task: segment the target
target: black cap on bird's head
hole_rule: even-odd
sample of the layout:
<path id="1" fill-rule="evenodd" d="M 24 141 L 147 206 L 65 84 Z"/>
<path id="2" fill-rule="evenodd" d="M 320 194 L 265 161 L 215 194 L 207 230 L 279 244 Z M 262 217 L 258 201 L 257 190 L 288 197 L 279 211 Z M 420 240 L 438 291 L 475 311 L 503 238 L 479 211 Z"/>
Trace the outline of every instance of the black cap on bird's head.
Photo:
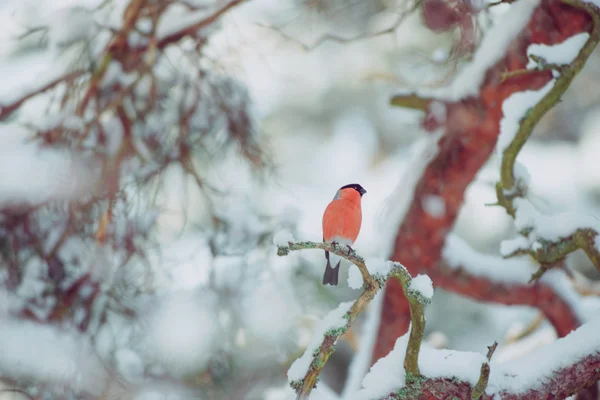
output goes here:
<path id="1" fill-rule="evenodd" d="M 356 190 L 361 196 L 362 197 L 366 192 L 366 190 L 359 184 L 349 184 L 340 188 L 340 190 L 346 189 L 350 188 Z"/>

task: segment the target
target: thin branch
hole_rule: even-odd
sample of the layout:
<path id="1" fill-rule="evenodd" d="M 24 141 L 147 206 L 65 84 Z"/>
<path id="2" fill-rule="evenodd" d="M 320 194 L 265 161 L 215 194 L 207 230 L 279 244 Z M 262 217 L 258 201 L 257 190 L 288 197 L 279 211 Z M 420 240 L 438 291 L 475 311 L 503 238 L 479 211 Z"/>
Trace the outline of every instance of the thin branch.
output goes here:
<path id="1" fill-rule="evenodd" d="M 163 49 L 170 44 L 177 42 L 186 36 L 195 34 L 199 30 L 209 26 L 214 23 L 228 11 L 244 2 L 246 0 L 232 0 L 209 16 L 186 28 L 161 38 L 158 42 L 157 46 L 159 49 Z"/>
<path id="2" fill-rule="evenodd" d="M 404 362 L 407 379 L 420 376 L 418 364 L 419 351 L 425 326 L 424 307 L 430 300 L 410 286 L 412 279 L 407 270 L 399 263 L 388 262 L 389 268 L 384 277 L 377 273 L 373 275 L 369 274 L 365 261 L 350 246 L 342 246 L 336 243 L 306 242 L 288 242 L 288 246 L 278 246 L 277 255 L 282 256 L 288 255 L 290 251 L 309 249 L 318 249 L 325 250 L 344 258 L 359 268 L 363 277 L 364 290 L 344 315 L 345 325 L 327 331 L 319 348 L 314 353 L 312 361 L 303 379 L 299 381 L 291 381 L 291 385 L 296 391 L 298 399 L 308 399 L 310 393 L 315 386 L 322 370 L 334 350 L 336 342 L 349 328 L 358 315 L 362 312 L 383 286 L 388 277 L 395 277 L 402 285 L 411 305 L 412 328 Z"/>
<path id="3" fill-rule="evenodd" d="M 574 61 L 570 64 L 562 67 L 554 85 L 541 101 L 534 106 L 521 121 L 519 128 L 513 140 L 503 153 L 501 165 L 501 187 L 507 192 L 513 190 L 516 182 L 514 174 L 514 167 L 517 156 L 522 148 L 529 138 L 534 128 L 543 116 L 560 101 L 561 97 L 569 87 L 575 76 L 581 71 L 589 57 L 600 41 L 600 10 L 591 3 L 583 2 L 576 0 L 561 0 L 566 4 L 586 12 L 592 18 L 593 28 L 589 38 Z M 504 206 L 510 214 L 514 216 L 514 210 L 508 199 L 497 199 Z"/>
<path id="4" fill-rule="evenodd" d="M 420 7 L 424 0 L 417 0 L 409 9 L 399 13 L 395 20 L 389 27 L 370 33 L 360 34 L 348 37 L 344 37 L 329 33 L 320 36 L 310 45 L 306 45 L 290 35 L 284 32 L 281 28 L 260 23 L 255 23 L 260 27 L 274 31 L 281 37 L 298 45 L 306 52 L 312 51 L 328 41 L 340 44 L 346 44 L 362 40 L 366 40 L 394 33 L 400 26 L 406 18 Z"/>
<path id="5" fill-rule="evenodd" d="M 75 79 L 84 75 L 85 71 L 80 70 L 76 70 L 65 75 L 48 82 L 41 86 L 27 93 L 22 96 L 17 100 L 10 104 L 6 105 L 0 105 L 0 121 L 4 121 L 6 119 L 24 103 L 35 96 L 55 87 L 60 84 L 64 82 L 69 82 Z"/>
<path id="6" fill-rule="evenodd" d="M 574 0 L 561 0 L 566 4 L 586 12 L 592 18 L 593 28 L 588 39 L 573 62 L 567 65 L 559 66 L 548 64 L 537 56 L 536 60 L 546 69 L 555 69 L 559 74 L 549 92 L 532 108 L 528 111 L 520 122 L 517 133 L 507 148 L 503 151 L 500 172 L 501 178 L 496 187 L 496 191 L 499 205 L 505 208 L 508 214 L 514 218 L 518 218 L 518 212 L 515 200 L 524 196 L 527 190 L 524 183 L 515 176 L 515 164 L 517 156 L 531 135 L 534 128 L 543 116 L 558 103 L 574 78 L 581 70 L 600 41 L 600 9 L 593 4 Z M 580 228 L 570 234 L 565 235 L 555 241 L 544 238 L 543 233 L 535 232 L 536 247 L 531 245 L 527 248 L 516 251 L 512 255 L 527 253 L 541 264 L 539 270 L 531 276 L 533 281 L 539 279 L 547 269 L 552 268 L 569 254 L 579 249 L 583 249 L 596 268 L 600 271 L 600 249 L 595 245 L 599 234 L 596 230 L 588 228 Z M 528 227 L 522 227 L 520 234 L 528 238 L 535 230 L 535 225 Z M 534 74 L 538 70 L 531 70 Z M 551 74 L 549 79 L 554 79 Z"/>
<path id="7" fill-rule="evenodd" d="M 483 363 L 481 367 L 480 373 L 480 377 L 477 383 L 472 392 L 471 399 L 478 400 L 484 394 L 488 384 L 490 372 L 490 364 L 491 358 L 495 351 L 499 343 L 494 342 L 494 344 L 488 347 L 487 362 Z"/>

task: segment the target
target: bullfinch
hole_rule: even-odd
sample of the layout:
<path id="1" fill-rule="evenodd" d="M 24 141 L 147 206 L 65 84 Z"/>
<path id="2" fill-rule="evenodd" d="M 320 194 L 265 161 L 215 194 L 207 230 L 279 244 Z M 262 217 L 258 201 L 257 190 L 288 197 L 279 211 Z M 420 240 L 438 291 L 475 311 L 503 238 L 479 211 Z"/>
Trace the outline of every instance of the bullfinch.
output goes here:
<path id="1" fill-rule="evenodd" d="M 360 184 L 349 184 L 340 188 L 336 193 L 333 199 L 326 208 L 324 212 L 322 221 L 323 235 L 323 241 L 329 243 L 335 242 L 339 244 L 350 246 L 354 243 L 359 233 L 362 221 L 361 200 L 366 191 Z M 325 251 L 325 255 L 327 262 L 323 280 L 323 284 L 337 285 L 341 257 Z"/>

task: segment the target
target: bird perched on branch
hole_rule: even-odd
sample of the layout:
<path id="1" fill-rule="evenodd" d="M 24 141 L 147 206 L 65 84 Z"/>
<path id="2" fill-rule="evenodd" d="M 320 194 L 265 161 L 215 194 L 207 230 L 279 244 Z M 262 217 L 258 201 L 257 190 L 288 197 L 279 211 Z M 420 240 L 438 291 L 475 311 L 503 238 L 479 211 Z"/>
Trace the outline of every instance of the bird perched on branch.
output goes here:
<path id="1" fill-rule="evenodd" d="M 335 242 L 339 244 L 350 246 L 354 243 L 360 231 L 362 219 L 361 200 L 366 191 L 360 184 L 349 184 L 340 188 L 325 210 L 322 221 L 323 233 L 323 241 L 329 243 Z M 327 262 L 323 280 L 323 284 L 337 285 L 341 257 L 325 251 L 325 255 Z"/>

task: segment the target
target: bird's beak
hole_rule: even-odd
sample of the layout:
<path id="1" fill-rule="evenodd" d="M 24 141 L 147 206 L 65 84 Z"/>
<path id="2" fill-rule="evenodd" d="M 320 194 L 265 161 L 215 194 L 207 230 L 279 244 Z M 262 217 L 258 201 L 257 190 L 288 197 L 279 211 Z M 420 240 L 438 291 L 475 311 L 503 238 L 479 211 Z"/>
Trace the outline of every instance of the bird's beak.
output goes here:
<path id="1" fill-rule="evenodd" d="M 360 192 L 361 196 L 367 193 L 367 191 L 365 189 L 361 188 Z"/>

